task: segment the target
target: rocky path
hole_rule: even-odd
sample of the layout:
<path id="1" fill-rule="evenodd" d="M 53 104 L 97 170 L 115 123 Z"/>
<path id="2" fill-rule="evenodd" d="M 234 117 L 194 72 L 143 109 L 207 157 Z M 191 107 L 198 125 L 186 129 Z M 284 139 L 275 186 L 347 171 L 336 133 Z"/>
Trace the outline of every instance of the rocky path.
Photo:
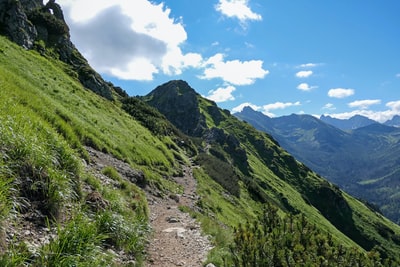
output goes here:
<path id="1" fill-rule="evenodd" d="M 196 188 L 197 185 L 192 172 L 192 166 L 184 166 L 184 177 L 175 177 L 175 181 L 185 189 L 182 195 L 163 198 L 154 196 L 150 190 L 146 191 L 150 212 L 150 221 L 153 232 L 147 248 L 147 259 L 145 263 L 145 267 L 196 266 L 202 266 L 202 262 L 206 259 L 207 252 L 212 248 L 210 242 L 206 236 L 202 235 L 199 223 L 198 223 L 186 213 L 179 210 L 179 206 L 194 207 L 197 199 Z M 140 173 L 132 169 L 128 164 L 113 157 L 91 148 L 87 146 L 87 150 L 91 158 L 91 163 L 86 166 L 87 171 L 95 175 L 104 184 L 112 185 L 117 182 L 100 173 L 102 169 L 107 166 L 113 166 L 123 178 L 135 182 L 140 182 L 141 178 Z"/>
<path id="2" fill-rule="evenodd" d="M 201 266 L 206 258 L 207 253 L 211 248 L 210 242 L 206 236 L 202 235 L 199 224 L 186 213 L 180 211 L 178 206 L 184 206 L 193 207 L 197 198 L 196 193 L 196 182 L 193 176 L 191 167 L 184 167 L 184 177 L 180 177 L 176 178 L 176 182 L 182 185 L 184 189 L 184 193 L 182 195 L 164 199 L 148 195 L 151 225 L 153 230 L 153 235 L 148 247 L 148 256 L 145 266 L 156 266 L 160 267 L 181 266 Z"/>

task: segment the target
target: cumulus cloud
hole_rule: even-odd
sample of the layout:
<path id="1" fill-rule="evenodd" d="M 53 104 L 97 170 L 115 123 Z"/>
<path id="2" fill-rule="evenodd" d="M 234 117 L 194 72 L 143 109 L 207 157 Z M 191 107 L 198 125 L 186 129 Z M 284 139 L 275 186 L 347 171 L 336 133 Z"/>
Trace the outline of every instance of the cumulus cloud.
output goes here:
<path id="1" fill-rule="evenodd" d="M 237 89 L 233 86 L 230 85 L 226 87 L 225 88 L 221 87 L 217 89 L 209 91 L 209 95 L 205 97 L 216 102 L 223 102 L 233 100 L 235 100 L 235 97 L 231 94 Z"/>
<path id="2" fill-rule="evenodd" d="M 334 98 L 343 98 L 348 97 L 352 95 L 354 95 L 355 91 L 354 89 L 335 88 L 334 88 L 328 91 L 328 96 Z"/>
<path id="3" fill-rule="evenodd" d="M 219 2 L 215 7 L 217 11 L 218 11 L 225 16 L 238 19 L 241 23 L 245 23 L 247 21 L 253 20 L 258 21 L 262 20 L 262 16 L 252 11 L 249 6 L 248 0 L 219 0 Z"/>
<path id="4" fill-rule="evenodd" d="M 260 79 L 265 77 L 269 72 L 268 70 L 264 70 L 262 66 L 264 61 L 258 60 L 242 61 L 236 60 L 228 61 L 224 61 L 224 56 L 219 53 L 209 58 L 204 64 L 205 68 L 203 75 L 199 77 L 202 79 L 207 79 L 220 78 L 226 82 L 233 85 L 249 85 L 254 83 L 256 79 Z"/>
<path id="5" fill-rule="evenodd" d="M 397 114 L 400 114 L 400 100 L 396 101 L 391 101 L 387 103 L 386 102 L 386 106 L 390 108 L 391 110 Z"/>
<path id="6" fill-rule="evenodd" d="M 310 77 L 313 73 L 313 71 L 309 70 L 307 71 L 300 71 L 295 74 L 297 76 L 295 77 L 302 78 L 306 78 Z"/>
<path id="7" fill-rule="evenodd" d="M 311 86 L 307 83 L 302 83 L 298 85 L 297 88 L 298 89 L 304 91 L 311 91 L 313 89 L 317 88 L 317 86 Z"/>
<path id="8" fill-rule="evenodd" d="M 240 112 L 246 107 L 250 107 L 254 110 L 257 111 L 261 109 L 261 107 L 250 103 L 248 102 L 244 102 L 246 103 L 243 103 L 237 106 L 232 109 L 232 113 L 235 113 Z"/>
<path id="9" fill-rule="evenodd" d="M 386 103 L 385 106 L 389 108 L 388 109 L 381 111 L 376 111 L 365 109 L 360 109 L 354 110 L 350 112 L 346 112 L 333 114 L 326 114 L 328 115 L 335 118 L 342 119 L 347 119 L 352 117 L 356 115 L 360 115 L 364 116 L 381 123 L 385 122 L 388 120 L 392 119 L 394 115 L 399 115 L 400 113 L 400 100 L 396 100 L 398 101 L 391 101 Z"/>
<path id="10" fill-rule="evenodd" d="M 354 101 L 348 104 L 348 106 L 352 108 L 367 109 L 372 105 L 376 105 L 381 103 L 381 100 L 376 99 L 374 100 L 360 100 Z"/>
<path id="11" fill-rule="evenodd" d="M 161 72 L 168 75 L 176 75 L 181 73 L 184 69 L 192 67 L 200 67 L 202 62 L 202 55 L 194 53 L 184 54 L 180 47 L 188 38 L 181 19 L 170 18 L 171 9 L 165 7 L 163 3 L 155 4 L 145 0 L 117 0 L 113 1 L 103 0 L 58 0 L 64 9 L 66 19 L 70 27 L 72 39 L 75 44 L 88 60 L 93 67 L 100 72 L 112 75 L 122 79 L 143 80 L 152 80 L 154 74 Z"/>
<path id="12" fill-rule="evenodd" d="M 302 104 L 298 101 L 296 102 L 277 102 L 265 105 L 263 107 L 264 110 L 267 111 L 278 109 L 284 109 L 293 106 L 299 106 Z"/>

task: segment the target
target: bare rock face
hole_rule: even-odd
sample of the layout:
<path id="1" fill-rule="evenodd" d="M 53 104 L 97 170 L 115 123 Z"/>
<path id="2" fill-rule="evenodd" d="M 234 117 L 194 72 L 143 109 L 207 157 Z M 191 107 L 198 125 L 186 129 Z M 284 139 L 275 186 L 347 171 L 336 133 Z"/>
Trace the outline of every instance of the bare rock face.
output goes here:
<path id="1" fill-rule="evenodd" d="M 35 49 L 44 55 L 49 47 L 53 50 L 60 60 L 70 65 L 76 73 L 83 86 L 100 95 L 110 100 L 113 99 L 112 92 L 113 86 L 103 80 L 101 76 L 91 68 L 86 60 L 76 48 L 70 39 L 69 28 L 64 19 L 62 8 L 53 0 L 48 1 L 45 6 L 41 0 L 0 0 L 0 34 L 8 36 L 14 42 L 26 49 Z"/>
<path id="2" fill-rule="evenodd" d="M 34 42 L 37 37 L 37 31 L 34 25 L 29 21 L 22 3 L 18 1 L 6 0 L 0 0 L 0 30 L 8 35 L 11 39 L 13 41 L 19 45 L 27 49 L 33 48 Z M 29 1 L 29 6 L 36 8 L 37 2 L 33 1 Z"/>

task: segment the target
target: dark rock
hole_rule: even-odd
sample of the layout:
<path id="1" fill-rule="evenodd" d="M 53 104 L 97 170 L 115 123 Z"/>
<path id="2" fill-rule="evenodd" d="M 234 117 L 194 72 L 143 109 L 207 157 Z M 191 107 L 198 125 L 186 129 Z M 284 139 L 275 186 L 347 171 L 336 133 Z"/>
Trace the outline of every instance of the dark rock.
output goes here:
<path id="1" fill-rule="evenodd" d="M 98 211 L 105 210 L 110 205 L 108 201 L 102 197 L 100 193 L 96 191 L 93 191 L 86 196 L 85 202 L 92 210 L 96 212 Z"/>
<path id="2" fill-rule="evenodd" d="M 166 219 L 168 223 L 176 223 L 180 222 L 179 218 L 173 217 L 169 217 Z"/>
<path id="3" fill-rule="evenodd" d="M 145 97 L 143 99 L 158 110 L 165 115 L 168 120 L 184 133 L 190 136 L 199 137 L 203 135 L 204 131 L 207 127 L 204 115 L 200 111 L 198 100 L 199 95 L 185 81 L 179 80 L 173 80 L 157 87 Z"/>
<path id="4" fill-rule="evenodd" d="M 60 60 L 70 65 L 77 75 L 83 86 L 96 93 L 112 101 L 113 85 L 104 81 L 102 77 L 92 69 L 86 60 L 76 48 L 70 39 L 69 28 L 64 19 L 62 8 L 53 0 L 48 1 L 44 6 L 41 0 L 0 0 L 0 34 L 6 35 L 14 42 L 27 49 L 37 49 L 43 56 L 50 47 L 56 54 Z M 54 53 L 49 53 L 50 56 L 54 56 Z"/>
<path id="5" fill-rule="evenodd" d="M 24 8 L 23 3 L 27 1 L 24 1 L 0 0 L 0 31 L 8 35 L 12 41 L 23 47 L 27 49 L 33 48 L 36 39 L 38 34 L 36 29 L 34 25 L 29 21 Z M 33 1 L 29 1 L 29 7 L 37 7 L 37 2 Z"/>

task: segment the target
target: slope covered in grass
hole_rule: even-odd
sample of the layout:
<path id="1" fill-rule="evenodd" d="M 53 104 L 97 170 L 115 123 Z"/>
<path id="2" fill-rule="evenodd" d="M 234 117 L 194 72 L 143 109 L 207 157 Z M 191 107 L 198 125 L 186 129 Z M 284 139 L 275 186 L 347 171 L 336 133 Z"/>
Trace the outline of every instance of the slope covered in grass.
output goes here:
<path id="1" fill-rule="evenodd" d="M 107 100 L 84 88 L 67 65 L 56 60 L 44 57 L 33 51 L 26 51 L 0 36 L 0 180 L 2 185 L 0 196 L 1 255 L 0 262 L 2 266 L 18 266 L 28 262 L 33 266 L 63 266 L 93 264 L 97 266 L 107 266 L 118 261 L 119 254 L 128 255 L 140 262 L 148 232 L 147 206 L 143 191 L 137 185 L 151 187 L 162 192 L 177 187 L 163 177 L 179 173 L 180 167 L 176 157 L 183 160 L 180 149 L 169 136 L 157 137 L 120 108 L 121 102 Z M 86 166 L 91 160 L 85 146 L 109 153 L 126 162 L 138 173 L 137 177 L 119 178 L 116 171 L 112 176 L 106 168 L 103 174 L 88 172 Z M 23 234 L 24 230 L 45 238 L 41 242 Z M 89 198 L 96 196 L 98 203 L 105 203 L 104 207 L 89 205 Z M 115 181 L 111 184 L 106 184 L 98 177 Z M 45 236 L 42 231 L 50 231 Z M 116 252 L 110 253 L 109 247 Z"/>
<path id="2" fill-rule="evenodd" d="M 377 248 L 384 257 L 398 255 L 398 247 L 399 227 L 343 192 L 336 186 L 327 181 L 296 160 L 279 146 L 269 135 L 258 131 L 248 124 L 235 118 L 227 111 L 219 109 L 214 102 L 205 99 L 194 92 L 185 81 L 171 81 L 157 88 L 143 99 L 158 109 L 170 120 L 179 128 L 187 129 L 187 112 L 176 113 L 177 108 L 183 103 L 196 103 L 192 106 L 185 106 L 186 110 L 192 109 L 196 114 L 189 115 L 196 120 L 189 123 L 197 126 L 197 132 L 191 134 L 197 141 L 199 153 L 196 162 L 202 167 L 202 171 L 197 172 L 201 189 L 201 209 L 228 225 L 236 225 L 246 219 L 255 217 L 262 209 L 266 202 L 279 207 L 279 214 L 305 214 L 309 222 L 316 225 L 319 230 L 331 233 L 334 239 L 348 247 L 356 247 L 367 251 Z"/>

